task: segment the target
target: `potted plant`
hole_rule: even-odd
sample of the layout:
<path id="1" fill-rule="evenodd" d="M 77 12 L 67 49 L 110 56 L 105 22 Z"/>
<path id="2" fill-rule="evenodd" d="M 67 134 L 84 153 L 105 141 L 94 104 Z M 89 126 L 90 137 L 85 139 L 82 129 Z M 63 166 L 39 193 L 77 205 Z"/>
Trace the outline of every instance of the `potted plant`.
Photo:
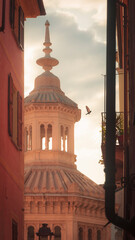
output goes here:
<path id="1" fill-rule="evenodd" d="M 120 113 L 116 115 L 116 122 L 115 126 L 116 132 L 116 139 L 118 139 L 118 142 L 121 147 L 123 144 L 123 136 L 124 132 L 123 119 L 123 115 L 124 114 Z"/>

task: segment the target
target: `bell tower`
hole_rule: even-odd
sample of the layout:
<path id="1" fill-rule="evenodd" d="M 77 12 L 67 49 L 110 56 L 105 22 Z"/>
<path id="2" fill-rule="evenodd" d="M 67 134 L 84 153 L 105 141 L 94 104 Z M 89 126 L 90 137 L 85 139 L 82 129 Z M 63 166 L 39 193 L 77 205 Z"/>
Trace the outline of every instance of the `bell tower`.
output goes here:
<path id="1" fill-rule="evenodd" d="M 47 20 L 45 24 L 46 29 L 45 34 L 45 39 L 43 52 L 45 53 L 44 57 L 40 58 L 36 61 L 38 65 L 42 66 L 44 72 L 35 79 L 35 83 L 34 88 L 30 93 L 25 99 L 25 134 L 24 132 L 25 140 L 25 165 L 56 165 L 65 166 L 69 167 L 76 168 L 75 162 L 77 157 L 74 154 L 74 126 L 75 122 L 79 121 L 81 116 L 81 112 L 78 108 L 77 104 L 67 97 L 60 87 L 60 82 L 59 78 L 52 73 L 51 70 L 54 66 L 58 65 L 58 60 L 50 56 L 52 49 L 49 47 L 51 46 L 49 30 L 49 23 Z"/>

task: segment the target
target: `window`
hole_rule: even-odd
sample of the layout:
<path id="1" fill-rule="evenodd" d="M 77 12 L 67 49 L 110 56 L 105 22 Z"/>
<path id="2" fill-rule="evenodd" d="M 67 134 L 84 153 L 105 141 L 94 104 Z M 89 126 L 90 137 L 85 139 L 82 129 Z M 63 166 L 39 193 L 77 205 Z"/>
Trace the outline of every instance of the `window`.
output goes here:
<path id="1" fill-rule="evenodd" d="M 24 49 L 24 15 L 23 11 L 21 7 L 19 7 L 19 24 L 18 31 L 19 29 L 18 36 L 18 41 L 21 48 L 22 49 Z"/>
<path id="2" fill-rule="evenodd" d="M 18 150 L 22 150 L 22 98 L 20 95 L 19 91 L 17 91 L 13 83 L 13 80 L 11 74 L 9 74 L 8 81 L 8 131 L 9 135 L 12 139 L 12 140 L 16 146 L 17 146 Z"/>
<path id="3" fill-rule="evenodd" d="M 6 0 L 1 0 L 0 3 L 0 31 L 4 31 L 5 25 L 5 10 Z"/>
<path id="4" fill-rule="evenodd" d="M 97 240 L 101 240 L 101 231 L 99 229 L 97 232 Z"/>
<path id="5" fill-rule="evenodd" d="M 12 29 L 14 29 L 14 24 L 15 10 L 15 0 L 10 0 L 10 24 Z"/>
<path id="6" fill-rule="evenodd" d="M 13 30 L 14 36 L 16 40 L 18 43 L 19 46 L 23 51 L 24 47 L 24 14 L 22 9 L 21 6 L 19 6 L 17 1 L 15 0 L 10 0 L 10 23 L 11 27 Z"/>
<path id="7" fill-rule="evenodd" d="M 92 240 L 92 230 L 90 229 L 88 229 L 88 240 Z"/>
<path id="8" fill-rule="evenodd" d="M 61 240 L 61 228 L 58 226 L 56 226 L 55 229 L 55 235 L 54 239 L 57 240 Z"/>
<path id="9" fill-rule="evenodd" d="M 18 239 L 17 235 L 18 237 L 18 228 L 17 224 L 13 219 L 12 222 L 12 240 L 16 240 Z"/>
<path id="10" fill-rule="evenodd" d="M 33 226 L 30 226 L 28 227 L 27 240 L 34 240 L 34 227 Z"/>
<path id="11" fill-rule="evenodd" d="M 81 226 L 79 229 L 79 238 L 77 239 L 82 240 L 83 240 L 83 228 Z"/>

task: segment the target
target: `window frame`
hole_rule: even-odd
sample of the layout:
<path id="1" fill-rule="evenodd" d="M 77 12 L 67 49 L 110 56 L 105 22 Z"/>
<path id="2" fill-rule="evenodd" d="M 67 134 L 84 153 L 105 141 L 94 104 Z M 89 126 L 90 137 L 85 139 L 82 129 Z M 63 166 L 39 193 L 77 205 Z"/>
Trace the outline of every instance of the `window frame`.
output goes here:
<path id="1" fill-rule="evenodd" d="M 3 0 L 1 4 L 2 4 L 2 10 L 1 21 L 0 32 L 4 32 L 5 26 L 5 10 L 6 4 L 6 0 Z"/>
<path id="2" fill-rule="evenodd" d="M 12 240 L 17 240 L 18 238 L 18 226 L 17 222 L 13 219 L 12 220 Z"/>
<path id="3" fill-rule="evenodd" d="M 19 12 L 18 15 L 18 42 L 21 49 L 24 50 L 24 13 L 22 8 L 21 7 L 20 5 L 18 11 Z"/>
<path id="4" fill-rule="evenodd" d="M 18 150 L 22 151 L 22 98 L 19 92 L 15 87 L 13 81 L 13 77 L 12 79 L 11 72 L 8 76 L 8 133 L 12 141 Z"/>

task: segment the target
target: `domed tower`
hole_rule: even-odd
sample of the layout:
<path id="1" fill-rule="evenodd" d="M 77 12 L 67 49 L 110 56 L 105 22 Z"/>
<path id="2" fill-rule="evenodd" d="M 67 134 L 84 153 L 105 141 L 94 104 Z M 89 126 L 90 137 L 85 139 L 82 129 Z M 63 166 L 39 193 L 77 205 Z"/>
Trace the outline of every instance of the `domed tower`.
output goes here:
<path id="1" fill-rule="evenodd" d="M 45 53 L 45 56 L 37 60 L 37 64 L 43 67 L 44 72 L 35 79 L 35 85 L 33 90 L 25 99 L 24 123 L 25 127 L 25 152 L 24 156 L 25 166 L 25 189 L 24 198 L 25 202 L 24 206 L 25 228 L 25 240 L 32 240 L 37 239 L 36 234 L 43 223 L 47 223 L 55 235 L 52 239 L 63 240 L 105 239 L 109 240 L 109 234 L 106 227 L 103 231 L 103 226 L 107 221 L 104 215 L 104 194 L 103 189 L 77 170 L 76 163 L 76 157 L 74 153 L 74 126 L 75 122 L 79 121 L 81 116 L 81 112 L 76 103 L 67 97 L 60 87 L 60 79 L 49 71 L 59 63 L 57 59 L 50 57 L 51 47 L 49 32 L 49 23 L 47 20 L 45 24 L 46 28 L 45 39 L 43 52 Z"/>

